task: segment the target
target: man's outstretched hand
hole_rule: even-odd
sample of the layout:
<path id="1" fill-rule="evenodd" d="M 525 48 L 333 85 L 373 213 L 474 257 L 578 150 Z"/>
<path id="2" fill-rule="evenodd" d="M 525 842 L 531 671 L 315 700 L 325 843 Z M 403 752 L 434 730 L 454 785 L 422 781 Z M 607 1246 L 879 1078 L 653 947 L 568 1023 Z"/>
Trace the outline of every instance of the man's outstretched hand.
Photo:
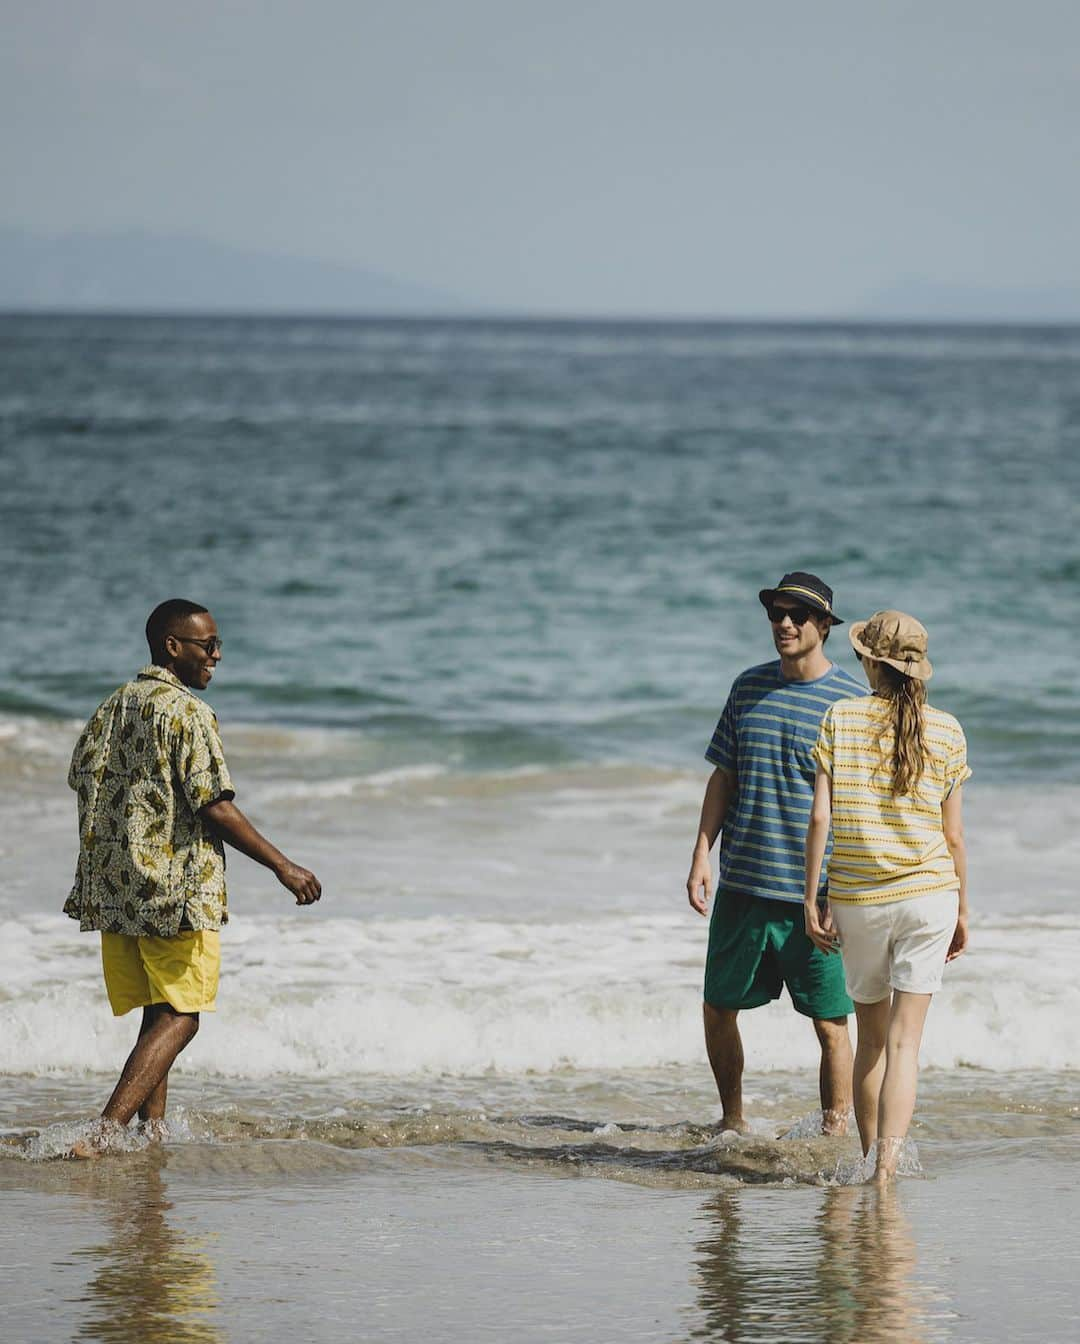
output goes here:
<path id="1" fill-rule="evenodd" d="M 273 871 L 280 883 L 295 896 L 298 905 L 308 905 L 318 901 L 322 893 L 321 884 L 312 872 L 293 863 L 255 828 L 250 821 L 230 798 L 221 798 L 203 807 L 200 813 L 214 831 L 231 845 L 252 859 Z"/>
<path id="2" fill-rule="evenodd" d="M 275 871 L 279 882 L 295 896 L 297 904 L 302 906 L 311 904 L 320 900 L 322 892 L 321 884 L 312 872 L 286 859 Z"/>

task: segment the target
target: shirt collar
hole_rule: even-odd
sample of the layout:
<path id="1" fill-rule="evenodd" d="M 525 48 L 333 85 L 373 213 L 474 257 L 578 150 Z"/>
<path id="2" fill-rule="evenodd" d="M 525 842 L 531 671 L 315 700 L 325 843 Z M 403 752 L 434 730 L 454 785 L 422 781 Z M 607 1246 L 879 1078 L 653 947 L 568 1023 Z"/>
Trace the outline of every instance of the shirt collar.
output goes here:
<path id="1" fill-rule="evenodd" d="M 159 665 L 151 664 L 141 669 L 137 675 L 137 680 L 151 679 L 160 681 L 166 684 L 189 694 L 194 695 L 193 691 L 182 683 L 171 671 Z"/>

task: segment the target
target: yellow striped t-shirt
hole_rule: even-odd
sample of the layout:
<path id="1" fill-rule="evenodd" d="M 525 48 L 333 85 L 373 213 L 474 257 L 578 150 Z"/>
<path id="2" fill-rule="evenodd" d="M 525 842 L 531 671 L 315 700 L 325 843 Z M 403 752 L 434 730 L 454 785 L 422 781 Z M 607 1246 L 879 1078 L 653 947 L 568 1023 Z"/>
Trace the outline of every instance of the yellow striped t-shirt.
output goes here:
<path id="1" fill-rule="evenodd" d="M 825 714 L 813 753 L 816 762 L 832 779 L 832 848 L 828 864 L 828 895 L 831 902 L 865 905 L 889 902 L 958 888 L 958 877 L 944 837 L 941 804 L 972 773 L 966 762 L 966 739 L 956 718 L 927 704 L 923 709 L 926 750 L 924 772 L 913 795 L 893 797 L 891 793 L 894 706 L 881 696 L 869 695 L 832 704 Z"/>

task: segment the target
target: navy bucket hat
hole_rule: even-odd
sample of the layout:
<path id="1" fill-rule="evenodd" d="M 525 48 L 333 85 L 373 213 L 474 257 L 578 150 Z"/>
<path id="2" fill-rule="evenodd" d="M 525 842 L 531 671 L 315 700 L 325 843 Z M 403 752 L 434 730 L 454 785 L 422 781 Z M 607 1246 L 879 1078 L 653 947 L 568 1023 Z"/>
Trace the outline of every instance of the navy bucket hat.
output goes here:
<path id="1" fill-rule="evenodd" d="M 828 616 L 833 624 L 840 624 L 844 622 L 832 610 L 833 590 L 815 575 L 805 572 L 795 571 L 786 574 L 775 588 L 761 589 L 758 595 L 763 606 L 767 608 L 773 604 L 777 596 L 782 595 L 796 599 L 811 609 L 819 611 Z"/>

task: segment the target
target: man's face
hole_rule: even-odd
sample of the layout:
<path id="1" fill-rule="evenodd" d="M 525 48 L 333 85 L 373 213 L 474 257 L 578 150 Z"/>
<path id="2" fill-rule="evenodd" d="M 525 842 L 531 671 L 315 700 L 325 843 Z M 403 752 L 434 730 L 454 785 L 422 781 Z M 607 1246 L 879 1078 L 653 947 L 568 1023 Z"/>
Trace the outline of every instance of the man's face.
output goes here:
<path id="1" fill-rule="evenodd" d="M 773 610 L 782 610 L 785 614 L 780 622 L 772 620 L 770 616 L 774 645 L 783 658 L 798 658 L 812 652 L 821 646 L 824 634 L 830 623 L 827 616 L 817 614 L 812 609 L 785 595 L 778 595 L 772 604 Z"/>
<path id="2" fill-rule="evenodd" d="M 210 613 L 197 613 L 176 624 L 173 631 L 165 639 L 165 651 L 169 655 L 171 669 L 183 685 L 204 691 L 209 684 L 216 666 L 222 657 L 220 645 L 210 643 L 219 639 L 216 623 Z M 214 651 L 208 653 L 207 645 Z"/>

